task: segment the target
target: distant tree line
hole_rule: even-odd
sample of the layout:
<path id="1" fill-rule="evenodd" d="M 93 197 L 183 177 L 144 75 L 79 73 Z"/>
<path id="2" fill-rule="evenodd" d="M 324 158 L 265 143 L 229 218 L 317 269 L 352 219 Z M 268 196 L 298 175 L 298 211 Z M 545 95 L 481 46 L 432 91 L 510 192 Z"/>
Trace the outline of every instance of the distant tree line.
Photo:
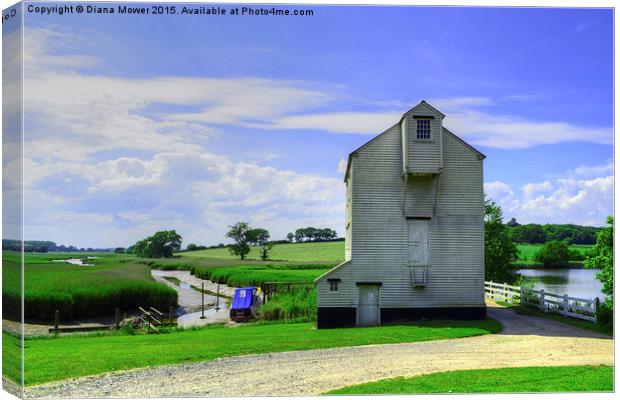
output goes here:
<path id="1" fill-rule="evenodd" d="M 43 253 L 50 252 L 108 252 L 113 250 L 110 248 L 80 248 L 73 246 L 58 245 L 51 241 L 24 241 L 24 252 L 39 252 Z M 6 251 L 21 251 L 21 241 L 10 239 L 2 239 L 2 249 Z"/>
<path id="2" fill-rule="evenodd" d="M 337 239 L 337 232 L 329 228 L 324 228 L 306 227 L 304 228 L 298 228 L 295 232 L 291 232 L 287 234 L 287 241 L 292 242 L 294 241 L 299 243 L 302 242 L 312 242 L 329 241 Z"/>
<path id="3" fill-rule="evenodd" d="M 514 218 L 506 224 L 508 237 L 514 242 L 518 243 L 541 244 L 551 241 L 567 241 L 568 244 L 595 244 L 598 232 L 601 228 L 568 224 L 518 224 Z"/>

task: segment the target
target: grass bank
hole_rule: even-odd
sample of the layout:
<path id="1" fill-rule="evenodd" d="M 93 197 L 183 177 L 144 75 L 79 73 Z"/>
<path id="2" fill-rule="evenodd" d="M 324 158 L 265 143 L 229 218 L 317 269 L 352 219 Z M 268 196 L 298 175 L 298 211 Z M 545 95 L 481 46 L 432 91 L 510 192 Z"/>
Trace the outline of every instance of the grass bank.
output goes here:
<path id="1" fill-rule="evenodd" d="M 173 289 L 154 281 L 147 266 L 136 263 L 134 257 L 107 253 L 95 254 L 64 254 L 47 253 L 43 254 L 26 254 L 24 268 L 24 285 L 25 289 L 24 304 L 24 311 L 26 319 L 53 320 L 56 309 L 60 310 L 61 319 L 66 320 L 79 317 L 89 317 L 113 314 L 115 308 L 130 309 L 140 306 L 166 307 L 177 303 L 177 293 Z M 3 252 L 3 312 L 5 317 L 19 317 L 10 313 L 19 309 L 20 297 L 20 253 Z M 75 265 L 55 261 L 72 258 L 84 258 L 90 266 Z"/>
<path id="2" fill-rule="evenodd" d="M 196 268 L 194 275 L 200 278 L 237 287 L 248 286 L 259 286 L 265 282 L 281 282 L 312 283 L 316 278 L 330 269 L 322 265 L 265 265 L 263 266 L 212 267 L 206 268 Z"/>
<path id="3" fill-rule="evenodd" d="M 212 360 L 218 358 L 238 355 L 375 344 L 413 342 L 474 336 L 496 332 L 502 327 L 498 322 L 488 319 L 479 321 L 426 321 L 408 325 L 398 325 L 366 328 L 333 329 L 317 330 L 313 323 L 267 324 L 253 324 L 238 327 L 214 326 L 198 329 L 174 331 L 168 334 L 150 335 L 100 335 L 33 338 L 25 340 L 25 383 L 29 385 L 112 371 L 169 364 Z M 3 332 L 3 347 L 14 345 L 19 339 Z M 15 372 L 8 370 L 9 378 L 16 379 Z"/>
<path id="4" fill-rule="evenodd" d="M 371 395 L 451 393 L 500 393 L 511 392 L 515 393 L 542 392 L 608 392 L 613 391 L 613 367 L 603 366 L 571 366 L 567 367 L 530 367 L 456 371 L 436 373 L 409 378 L 399 378 L 383 380 L 342 388 L 328 392 L 328 394 L 354 395 L 365 394 Z"/>
<path id="5" fill-rule="evenodd" d="M 144 263 L 152 268 L 164 270 L 187 270 L 198 278 L 237 287 L 250 286 L 259 286 L 265 282 L 279 282 L 312 283 L 315 278 L 332 268 L 335 264 L 317 262 L 313 263 L 305 263 L 293 262 L 281 263 L 259 262 L 242 263 L 229 260 L 210 260 L 181 258 L 179 259 L 145 260 Z"/>

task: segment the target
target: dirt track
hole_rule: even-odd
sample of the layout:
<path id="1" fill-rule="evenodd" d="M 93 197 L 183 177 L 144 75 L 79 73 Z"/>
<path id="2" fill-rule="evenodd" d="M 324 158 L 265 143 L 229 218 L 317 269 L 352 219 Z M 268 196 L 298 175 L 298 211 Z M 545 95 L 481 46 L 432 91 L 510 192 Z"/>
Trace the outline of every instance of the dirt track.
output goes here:
<path id="1" fill-rule="evenodd" d="M 25 392 L 26 397 L 140 397 L 187 396 L 291 396 L 316 395 L 335 388 L 380 379 L 407 375 L 411 376 L 440 371 L 467 369 L 527 366 L 578 365 L 613 365 L 613 341 L 609 337 L 550 320 L 515 314 L 511 309 L 489 308 L 489 315 L 503 324 L 502 333 L 469 338 L 402 344 L 378 345 L 267 354 L 226 358 L 209 362 L 177 365 L 113 373 L 27 388 Z"/>

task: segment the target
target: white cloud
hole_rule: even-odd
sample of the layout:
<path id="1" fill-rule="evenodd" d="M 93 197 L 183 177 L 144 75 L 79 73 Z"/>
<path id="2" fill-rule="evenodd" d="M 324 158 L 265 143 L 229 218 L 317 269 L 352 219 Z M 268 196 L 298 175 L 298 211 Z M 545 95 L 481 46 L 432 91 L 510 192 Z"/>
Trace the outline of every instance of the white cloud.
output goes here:
<path id="1" fill-rule="evenodd" d="M 24 29 L 24 70 L 26 75 L 32 75 L 51 70 L 52 69 L 71 70 L 75 68 L 92 67 L 101 64 L 102 60 L 98 57 L 86 55 L 69 53 L 70 50 L 81 47 L 85 44 L 86 36 L 75 35 L 55 29 L 42 28 Z M 57 52 L 53 53 L 49 52 L 51 44 Z M 92 34 L 87 36 L 91 40 L 98 40 L 101 38 L 93 38 Z"/>
<path id="2" fill-rule="evenodd" d="M 613 144 L 613 131 L 611 127 L 587 127 L 559 121 L 538 121 L 515 115 L 493 114 L 479 110 L 484 107 L 499 104 L 496 100 L 486 97 L 457 97 L 446 99 L 432 99 L 431 103 L 436 105 L 438 109 L 446 114 L 443 125 L 474 145 L 508 149 L 522 149 L 540 145 L 579 141 L 603 144 Z M 503 97 L 500 102 L 523 102 L 536 97 L 532 95 L 513 95 Z"/>
<path id="3" fill-rule="evenodd" d="M 511 188 L 506 183 L 499 181 L 495 181 L 491 182 L 485 182 L 484 186 L 484 190 L 487 195 L 492 198 L 511 196 L 515 195 L 514 194 Z"/>
<path id="4" fill-rule="evenodd" d="M 612 128 L 600 127 L 588 127 L 578 126 L 563 122 L 539 122 L 516 116 L 500 115 L 493 115 L 483 112 L 466 110 L 448 113 L 444 121 L 444 125 L 458 134 L 472 144 L 490 147 L 508 149 L 519 149 L 533 147 L 539 145 L 578 141 L 602 144 L 613 144 Z"/>
<path id="5" fill-rule="evenodd" d="M 396 122 L 405 110 L 390 105 L 401 104 L 396 99 L 373 103 L 380 109 L 368 111 L 343 111 L 342 108 L 360 105 L 347 99 L 340 85 L 315 82 L 269 79 L 254 77 L 224 78 L 155 77 L 148 79 L 128 79 L 99 76 L 88 76 L 65 70 L 85 66 L 95 61 L 65 54 L 58 56 L 49 54 L 50 40 L 58 35 L 64 38 L 67 34 L 34 30 L 29 34 L 39 38 L 39 45 L 27 49 L 26 59 L 46 67 L 26 81 L 25 93 L 32 112 L 40 112 L 47 118 L 54 117 L 56 125 L 52 128 L 82 136 L 77 142 L 81 151 L 88 152 L 83 136 L 96 139 L 98 148 L 112 148 L 122 145 L 133 148 L 169 148 L 186 136 L 207 136 L 213 133 L 213 126 L 224 124 L 270 130 L 319 130 L 333 133 L 378 134 Z M 579 126 L 563 121 L 538 121 L 515 115 L 495 114 L 483 111 L 484 107 L 493 106 L 499 102 L 522 101 L 533 96 L 516 94 L 498 99 L 477 96 L 432 99 L 431 103 L 446 114 L 445 125 L 474 145 L 508 149 L 533 147 L 539 145 L 575 141 L 612 144 L 612 127 Z M 149 106 L 158 104 L 181 106 L 188 110 L 147 117 L 146 112 Z M 48 148 L 41 144 L 49 154 Z"/>
<path id="6" fill-rule="evenodd" d="M 577 179 L 569 177 L 562 177 L 555 180 L 527 184 L 523 186 L 523 196 L 518 195 L 506 184 L 500 181 L 485 183 L 485 193 L 502 207 L 506 219 L 514 217 L 521 223 L 572 223 L 599 226 L 603 224 L 607 215 L 613 214 L 613 175 L 584 179 Z M 572 171 L 568 172 L 567 176 L 571 175 Z"/>
<path id="7" fill-rule="evenodd" d="M 494 104 L 493 98 L 485 97 L 456 97 L 452 98 L 442 98 L 432 99 L 428 101 L 438 109 L 452 112 L 462 110 L 460 109 L 481 106 L 485 106 Z"/>
<path id="8" fill-rule="evenodd" d="M 257 78 L 220 79 L 209 78 L 159 77 L 147 79 L 131 79 L 83 74 L 80 69 L 100 60 L 46 54 L 56 48 L 48 41 L 56 35 L 49 32 L 37 32 L 42 44 L 32 47 L 28 56 L 29 64 L 40 59 L 40 68 L 31 68 L 25 83 L 25 92 L 28 100 L 26 145 L 28 149 L 24 162 L 28 238 L 62 238 L 62 242 L 85 246 L 104 246 L 127 245 L 156 229 L 176 229 L 184 234 L 186 240 L 205 244 L 223 241 L 227 225 L 243 220 L 269 228 L 274 238 L 282 238 L 290 229 L 304 225 L 327 226 L 337 229 L 343 222 L 343 182 L 339 179 L 290 171 L 259 164 L 279 154 L 258 154 L 254 162 L 235 162 L 229 157 L 209 150 L 209 138 L 219 133 L 213 124 L 247 125 L 261 123 L 272 123 L 288 113 L 300 112 L 332 101 L 331 87 L 313 83 Z M 171 105 L 196 112 L 161 113 L 158 105 Z"/>
<path id="9" fill-rule="evenodd" d="M 339 174 L 344 175 L 346 172 L 348 161 L 346 158 L 343 158 L 339 160 L 337 170 Z"/>
<path id="10" fill-rule="evenodd" d="M 613 174 L 614 168 L 613 162 L 611 161 L 605 164 L 596 166 L 587 166 L 583 165 L 578 167 L 573 170 L 574 174 L 581 176 L 598 176 L 602 174 Z"/>
<path id="11" fill-rule="evenodd" d="M 362 112 L 333 112 L 327 113 L 308 114 L 291 116 L 284 116 L 276 119 L 270 123 L 256 124 L 247 124 L 248 126 L 266 129 L 314 129 L 328 132 L 346 134 L 378 134 L 397 122 L 402 114 L 402 112 L 378 112 L 374 113 Z"/>
<path id="12" fill-rule="evenodd" d="M 108 232 L 109 236 L 101 236 L 100 245 L 127 245 L 152 229 L 178 229 L 190 242 L 213 243 L 223 241 L 227 225 L 243 220 L 268 228 L 274 238 L 283 238 L 292 227 L 304 224 L 327 226 L 340 230 L 344 217 L 344 187 L 340 179 L 293 172 L 249 162 L 234 162 L 228 157 L 203 151 L 185 152 L 161 152 L 146 160 L 125 156 L 114 160 L 88 163 L 49 160 L 47 164 L 30 161 L 28 167 L 35 176 L 37 171 L 53 171 L 31 181 L 27 192 L 29 201 L 27 205 L 29 231 L 54 232 L 53 237 L 61 237 L 68 242 L 85 245 L 82 230 L 96 221 L 98 231 Z M 79 218 L 80 212 L 73 211 L 74 204 L 87 205 L 96 211 L 84 213 L 84 219 Z M 48 182 L 57 178 L 63 181 L 53 189 L 63 194 L 58 197 L 48 192 Z M 74 193 L 70 192 L 77 184 L 81 188 Z M 75 227 L 84 224 L 79 230 Z"/>
<path id="13" fill-rule="evenodd" d="M 553 187 L 550 181 L 545 181 L 540 183 L 528 183 L 523 186 L 523 192 L 526 199 L 532 198 L 535 194 L 550 191 Z"/>
<path id="14" fill-rule="evenodd" d="M 506 216 L 506 210 L 514 208 L 518 205 L 517 203 L 518 201 L 513 191 L 510 186 L 503 182 L 499 181 L 495 181 L 491 182 L 484 182 L 484 192 L 486 197 L 492 200 L 501 205 L 504 210 L 504 216 Z"/>

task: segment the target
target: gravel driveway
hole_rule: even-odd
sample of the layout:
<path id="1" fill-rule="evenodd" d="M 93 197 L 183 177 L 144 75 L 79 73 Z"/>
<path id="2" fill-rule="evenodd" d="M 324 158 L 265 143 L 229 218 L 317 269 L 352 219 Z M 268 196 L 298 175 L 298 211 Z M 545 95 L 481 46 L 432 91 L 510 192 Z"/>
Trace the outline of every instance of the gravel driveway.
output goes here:
<path id="1" fill-rule="evenodd" d="M 411 376 L 441 371 L 468 369 L 531 366 L 576 365 L 613 365 L 613 340 L 609 337 L 550 320 L 515 314 L 511 309 L 489 308 L 489 315 L 503 324 L 504 329 L 501 333 L 468 338 L 401 344 L 377 345 L 279 353 L 225 358 L 209 362 L 176 365 L 112 373 L 26 388 L 25 397 L 128 397 L 201 396 L 301 396 L 316 395 L 335 388 L 381 379 L 406 375 Z"/>

